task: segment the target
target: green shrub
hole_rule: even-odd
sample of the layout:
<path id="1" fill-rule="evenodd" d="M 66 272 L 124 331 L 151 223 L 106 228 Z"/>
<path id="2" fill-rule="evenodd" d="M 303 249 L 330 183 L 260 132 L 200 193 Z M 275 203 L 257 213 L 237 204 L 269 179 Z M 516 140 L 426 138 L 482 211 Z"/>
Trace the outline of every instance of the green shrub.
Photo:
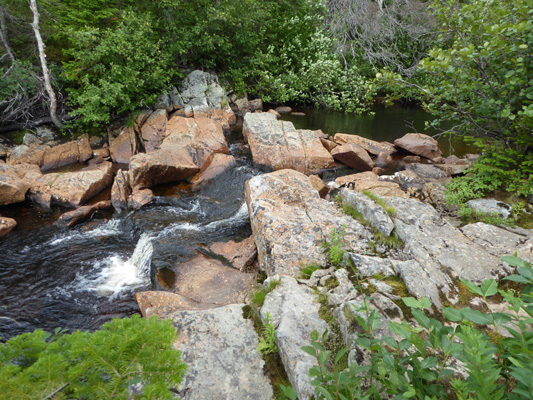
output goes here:
<path id="1" fill-rule="evenodd" d="M 0 397 L 7 399 L 81 398 L 86 399 L 128 399 L 141 397 L 130 393 L 129 389 L 131 385 L 138 383 L 142 384 L 142 398 L 174 399 L 170 389 L 176 387 L 184 377 L 186 366 L 181 359 L 181 353 L 171 347 L 176 337 L 176 330 L 170 321 L 162 321 L 155 317 L 143 319 L 138 316 L 124 319 L 115 319 L 103 325 L 102 329 L 91 333 L 79 331 L 69 334 L 62 334 L 58 331 L 54 336 L 41 330 L 17 336 L 0 345 Z"/>
<path id="2" fill-rule="evenodd" d="M 328 260 L 332 265 L 337 266 L 341 266 L 343 259 L 343 257 L 346 251 L 345 238 L 346 233 L 345 226 L 342 226 L 340 229 L 334 228 L 331 234 L 331 238 L 323 243 L 323 248 L 326 254 Z"/>
<path id="3" fill-rule="evenodd" d="M 317 399 L 378 399 L 384 396 L 391 396 L 395 399 L 415 398 L 420 399 L 533 399 L 533 333 L 530 328 L 533 318 L 533 269 L 530 264 L 516 257 L 504 257 L 504 261 L 517 268 L 518 274 L 504 278 L 522 285 L 522 292 L 498 290 L 498 283 L 491 279 L 484 281 L 480 287 L 468 281 L 462 281 L 467 288 L 482 299 L 488 312 L 466 308 L 458 309 L 447 307 L 443 309 L 444 317 L 456 325 L 445 325 L 438 320 L 427 316 L 425 310 L 431 308 L 431 302 L 426 299 L 403 298 L 404 303 L 410 308 L 416 325 L 404 320 L 400 323 L 389 322 L 390 330 L 402 339 L 398 340 L 388 336 L 377 337 L 375 333 L 381 322 L 379 314 L 369 308 L 367 300 L 354 316 L 362 332 L 356 340 L 358 346 L 368 352 L 370 363 L 362 365 L 353 362 L 348 369 L 338 367 L 339 362 L 349 349 L 344 349 L 335 354 L 325 349 L 327 332 L 320 339 L 316 331 L 312 334 L 311 345 L 301 348 L 317 359 L 318 365 L 309 370 Z M 491 312 L 487 298 L 500 294 L 508 305 L 509 312 Z M 464 366 L 467 376 L 461 377 L 457 372 L 457 361 Z M 502 329 L 509 334 L 504 338 L 497 333 Z"/>

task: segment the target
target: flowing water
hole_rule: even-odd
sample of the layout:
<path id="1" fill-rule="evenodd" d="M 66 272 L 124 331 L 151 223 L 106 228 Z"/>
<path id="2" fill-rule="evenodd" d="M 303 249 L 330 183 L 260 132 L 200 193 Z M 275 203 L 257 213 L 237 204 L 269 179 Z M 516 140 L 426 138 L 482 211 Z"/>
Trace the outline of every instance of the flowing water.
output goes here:
<path id="1" fill-rule="evenodd" d="M 68 230 L 53 225 L 62 212 L 58 209 L 47 212 L 27 204 L 0 207 L 0 214 L 18 220 L 17 229 L 0 241 L 0 337 L 3 341 L 12 336 L 39 328 L 50 330 L 59 327 L 71 329 L 96 329 L 113 317 L 122 317 L 138 312 L 134 294 L 138 290 L 161 289 L 154 278 L 155 270 L 172 267 L 193 256 L 200 246 L 223 240 L 244 238 L 252 234 L 244 197 L 244 183 L 259 172 L 246 156 L 239 155 L 237 165 L 227 171 L 201 190 L 192 192 L 184 185 L 166 185 L 154 189 L 155 199 L 150 205 L 138 211 L 124 214 L 99 213 L 90 221 Z M 320 129 L 331 134 L 338 132 L 355 133 L 377 140 L 393 140 L 414 129 L 405 126 L 405 122 L 414 121 L 417 125 L 429 117 L 417 109 L 387 109 L 378 113 L 373 117 L 361 117 L 320 110 L 306 110 L 306 117 L 285 115 L 284 119 L 292 120 L 297 128 Z M 228 139 L 232 144 L 241 134 L 235 131 Z M 239 145 L 231 145 L 232 153 L 237 156 Z"/>

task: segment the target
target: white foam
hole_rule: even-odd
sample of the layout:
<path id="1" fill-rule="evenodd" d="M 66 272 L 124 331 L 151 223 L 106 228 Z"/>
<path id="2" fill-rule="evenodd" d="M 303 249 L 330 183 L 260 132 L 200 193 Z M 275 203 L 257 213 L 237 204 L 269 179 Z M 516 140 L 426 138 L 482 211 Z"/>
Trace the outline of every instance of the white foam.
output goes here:
<path id="1" fill-rule="evenodd" d="M 68 232 L 62 236 L 50 240 L 47 244 L 51 246 L 55 246 L 64 242 L 73 240 L 74 239 L 81 239 L 90 237 L 94 238 L 103 237 L 114 236 L 120 234 L 120 219 L 112 219 L 103 224 L 100 225 L 94 229 L 89 231 L 77 232 Z"/>

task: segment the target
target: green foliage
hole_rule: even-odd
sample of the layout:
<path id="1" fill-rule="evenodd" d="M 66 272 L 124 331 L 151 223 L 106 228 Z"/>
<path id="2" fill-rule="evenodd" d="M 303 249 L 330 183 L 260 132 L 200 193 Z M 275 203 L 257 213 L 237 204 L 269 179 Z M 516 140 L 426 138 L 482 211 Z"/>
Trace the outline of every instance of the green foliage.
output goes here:
<path id="1" fill-rule="evenodd" d="M 479 222 L 483 222 L 488 224 L 497 225 L 505 225 L 514 226 L 518 219 L 518 215 L 512 213 L 509 218 L 505 218 L 495 213 L 490 214 L 478 212 L 471 208 L 465 205 L 462 205 L 458 213 L 461 218 L 463 225 L 471 223 Z"/>
<path id="2" fill-rule="evenodd" d="M 0 346 L 0 397 L 12 399 L 35 399 L 46 398 L 57 391 L 53 398 L 72 398 L 95 399 L 111 398 L 122 399 L 133 398 L 128 387 L 136 383 L 143 383 L 142 398 L 173 399 L 170 389 L 178 385 L 185 374 L 186 366 L 182 361 L 180 352 L 171 347 L 177 332 L 170 321 L 161 321 L 157 318 L 142 319 L 138 316 L 124 319 L 116 319 L 103 325 L 102 329 L 92 333 L 77 331 L 71 334 L 58 331 L 53 336 L 41 330 L 16 336 Z"/>
<path id="3" fill-rule="evenodd" d="M 347 369 L 337 367 L 338 362 L 349 349 L 344 349 L 335 354 L 323 347 L 328 334 L 320 338 L 316 330 L 311 337 L 311 345 L 301 348 L 317 359 L 318 365 L 310 371 L 317 399 L 363 399 L 387 397 L 397 399 L 415 398 L 420 399 L 533 399 L 533 333 L 530 328 L 533 318 L 533 269 L 530 264 L 516 257 L 504 257 L 504 261 L 517 268 L 518 274 L 509 276 L 505 279 L 524 285 L 522 292 L 499 290 L 497 282 L 491 279 L 485 281 L 479 286 L 467 281 L 462 281 L 467 289 L 482 299 L 488 312 L 468 308 L 457 309 L 450 307 L 443 308 L 443 314 L 454 326 L 443 325 L 440 321 L 426 315 L 424 310 L 432 308 L 431 302 L 426 299 L 403 298 L 404 303 L 410 308 L 417 325 L 404 321 L 400 323 L 389 322 L 389 327 L 399 340 L 387 336 L 377 337 L 375 332 L 382 322 L 376 310 L 371 311 L 366 300 L 360 309 L 355 310 L 354 316 L 360 328 L 356 344 L 367 351 L 369 362 L 363 365 L 353 364 Z M 508 305 L 509 312 L 494 312 L 490 310 L 488 298 L 500 294 Z M 505 329 L 509 335 L 505 337 L 495 336 L 489 338 L 485 332 L 488 324 L 494 332 Z M 466 376 L 462 378 L 455 373 L 455 366 L 458 361 L 464 365 Z"/>
<path id="4" fill-rule="evenodd" d="M 300 275 L 301 279 L 310 279 L 312 274 L 317 270 L 323 268 L 319 265 L 316 265 L 312 264 L 314 265 L 308 265 L 303 267 L 300 271 Z"/>
<path id="5" fill-rule="evenodd" d="M 394 208 L 387 203 L 385 199 L 377 195 L 372 192 L 367 190 L 363 190 L 362 193 L 364 194 L 375 202 L 383 208 L 391 217 L 395 215 L 396 212 Z"/>
<path id="6" fill-rule="evenodd" d="M 345 238 L 346 233 L 345 226 L 342 226 L 340 229 L 334 228 L 331 234 L 331 238 L 323 243 L 323 248 L 326 254 L 328 260 L 332 265 L 336 266 L 340 266 L 343 261 L 343 257 L 346 251 Z"/>
<path id="7" fill-rule="evenodd" d="M 69 30 L 71 46 L 67 53 L 72 60 L 64 64 L 64 75 L 74 86 L 69 89 L 71 103 L 79 106 L 72 114 L 81 117 L 81 122 L 86 125 L 91 124 L 95 126 L 108 123 L 112 114 L 128 112 L 155 102 L 158 95 L 168 86 L 177 70 L 171 68 L 173 59 L 167 43 L 161 39 L 157 28 L 157 20 L 149 13 L 138 13 L 132 9 L 123 12 L 114 26 L 107 28 L 94 28 L 88 27 L 82 30 Z"/>
<path id="8" fill-rule="evenodd" d="M 260 351 L 263 356 L 267 356 L 271 354 L 277 353 L 278 349 L 276 343 L 276 330 L 272 322 L 270 313 L 266 313 L 265 319 L 261 331 L 261 335 L 258 346 L 258 350 Z"/>

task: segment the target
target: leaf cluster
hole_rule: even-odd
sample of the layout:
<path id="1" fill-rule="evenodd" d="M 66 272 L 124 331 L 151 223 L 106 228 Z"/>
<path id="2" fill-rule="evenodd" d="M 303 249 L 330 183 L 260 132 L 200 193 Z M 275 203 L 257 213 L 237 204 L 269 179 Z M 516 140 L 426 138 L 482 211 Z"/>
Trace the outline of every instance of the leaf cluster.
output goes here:
<path id="1" fill-rule="evenodd" d="M 443 314 L 451 323 L 445 324 L 425 313 L 433 304 L 426 299 L 403 298 L 404 303 L 410 308 L 416 324 L 405 321 L 399 323 L 389 322 L 389 328 L 399 339 L 388 336 L 377 337 L 375 332 L 382 322 L 376 310 L 371 311 L 367 302 L 353 314 L 362 332 L 356 340 L 357 347 L 368 352 L 370 362 L 360 365 L 354 362 L 346 369 L 338 368 L 339 361 L 349 349 L 344 349 L 335 355 L 325 349 L 323 344 L 327 338 L 327 332 L 319 339 L 317 331 L 312 334 L 311 345 L 301 348 L 316 358 L 318 363 L 310 372 L 318 399 L 378 399 L 385 395 L 398 400 L 410 398 L 425 399 L 533 399 L 533 333 L 530 328 L 533 318 L 533 269 L 530 264 L 516 257 L 505 257 L 504 261 L 517 268 L 518 273 L 505 279 L 525 285 L 521 293 L 499 290 L 497 282 L 490 279 L 485 281 L 479 286 L 467 281 L 462 281 L 470 291 L 480 297 L 487 307 L 488 312 L 467 308 L 457 309 L 450 307 L 444 308 Z M 487 298 L 500 294 L 508 304 L 508 312 L 492 312 Z M 490 337 L 485 333 L 490 325 L 497 336 Z M 503 330 L 508 333 L 504 338 L 498 335 Z M 461 367 L 465 372 L 459 374 Z"/>

